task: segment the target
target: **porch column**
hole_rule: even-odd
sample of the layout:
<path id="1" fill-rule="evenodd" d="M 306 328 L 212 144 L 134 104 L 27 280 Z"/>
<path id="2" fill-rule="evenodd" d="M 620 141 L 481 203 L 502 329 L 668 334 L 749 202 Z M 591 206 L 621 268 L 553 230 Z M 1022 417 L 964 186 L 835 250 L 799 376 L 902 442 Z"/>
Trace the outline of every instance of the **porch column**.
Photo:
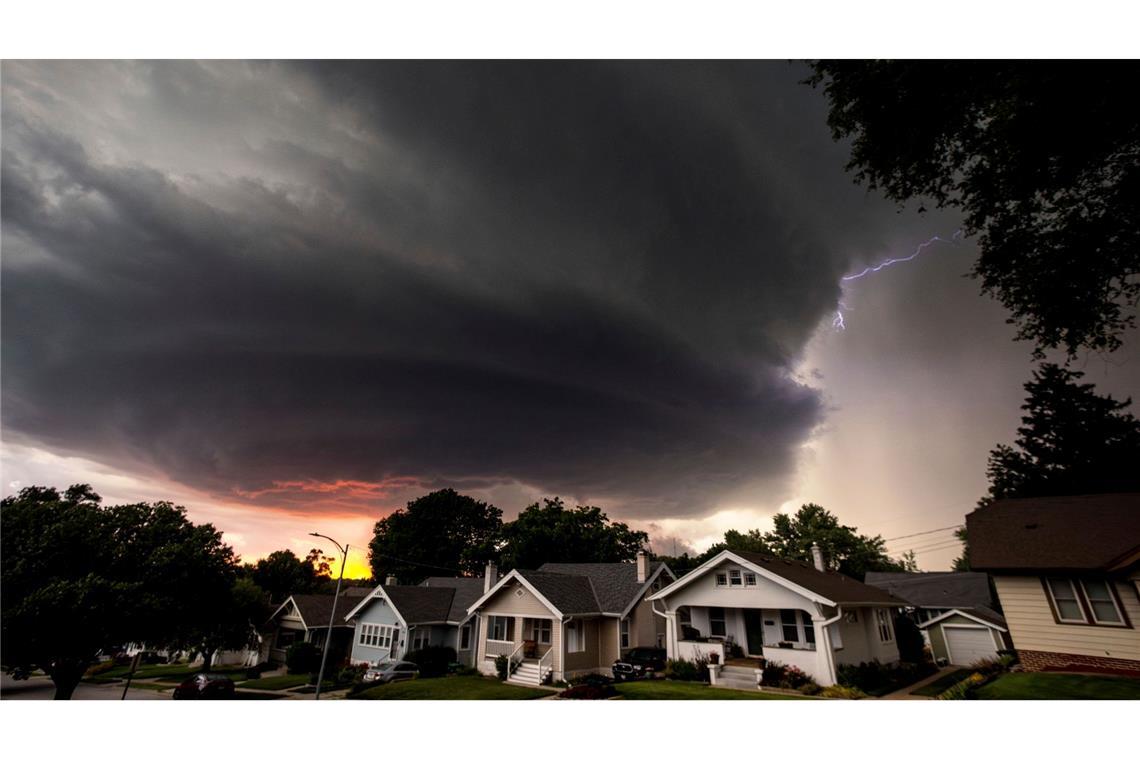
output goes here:
<path id="1" fill-rule="evenodd" d="M 668 659 L 677 659 L 678 626 L 676 611 L 667 611 L 664 613 L 666 620 L 666 647 Z"/>
<path id="2" fill-rule="evenodd" d="M 827 618 L 817 614 L 812 614 L 812 623 L 815 637 L 817 669 L 820 676 L 816 679 L 820 686 L 830 686 L 836 684 L 836 674 L 830 634 L 830 628 L 823 625 Z"/>

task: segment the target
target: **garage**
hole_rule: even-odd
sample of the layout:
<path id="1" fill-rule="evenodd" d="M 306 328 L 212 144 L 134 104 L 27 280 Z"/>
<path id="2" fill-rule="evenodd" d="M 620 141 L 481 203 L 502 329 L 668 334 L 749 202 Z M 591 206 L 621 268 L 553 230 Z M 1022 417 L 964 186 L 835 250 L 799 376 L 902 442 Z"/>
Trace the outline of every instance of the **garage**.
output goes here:
<path id="1" fill-rule="evenodd" d="M 996 658 L 997 647 L 990 629 L 986 627 L 976 626 L 967 627 L 963 626 L 944 625 L 943 629 L 948 652 L 948 659 L 951 664 L 960 665 L 968 665 L 980 660 Z"/>
<path id="2" fill-rule="evenodd" d="M 953 609 L 928 620 L 917 626 L 925 633 L 934 661 L 941 665 L 967 666 L 980 660 L 996 658 L 999 650 L 1008 647 L 1004 617 L 990 609 L 972 608 L 968 610 Z"/>

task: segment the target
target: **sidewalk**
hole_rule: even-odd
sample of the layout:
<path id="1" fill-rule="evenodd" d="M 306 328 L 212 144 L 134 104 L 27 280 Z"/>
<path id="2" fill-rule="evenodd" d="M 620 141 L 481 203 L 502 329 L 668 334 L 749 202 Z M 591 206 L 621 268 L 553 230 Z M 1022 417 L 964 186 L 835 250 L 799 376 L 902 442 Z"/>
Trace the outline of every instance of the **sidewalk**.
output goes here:
<path id="1" fill-rule="evenodd" d="M 897 691 L 890 693 L 879 698 L 883 700 L 930 700 L 934 698 L 922 696 L 912 694 L 913 691 L 923 687 L 945 676 L 950 672 L 957 669 L 952 667 L 947 667 L 940 669 L 932 675 L 917 682 L 909 685 Z"/>

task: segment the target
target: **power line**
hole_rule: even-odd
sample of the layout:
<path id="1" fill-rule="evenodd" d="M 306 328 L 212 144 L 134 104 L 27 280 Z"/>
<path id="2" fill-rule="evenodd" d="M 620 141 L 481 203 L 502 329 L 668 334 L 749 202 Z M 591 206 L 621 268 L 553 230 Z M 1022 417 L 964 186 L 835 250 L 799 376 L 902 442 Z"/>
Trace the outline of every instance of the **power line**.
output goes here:
<path id="1" fill-rule="evenodd" d="M 936 533 L 948 530 L 960 528 L 963 525 L 959 524 L 936 529 L 889 538 L 883 539 L 884 542 L 897 540 Z"/>
<path id="2" fill-rule="evenodd" d="M 380 557 L 399 563 L 434 569 L 444 570 L 450 572 L 458 573 L 462 574 L 463 571 L 457 568 L 440 566 L 436 565 L 418 562 L 376 552 L 373 552 L 373 556 Z"/>
<path id="3" fill-rule="evenodd" d="M 909 549 L 901 552 L 897 552 L 888 556 L 900 557 L 912 551 L 917 555 L 924 554 L 951 548 L 962 546 L 961 542 L 954 541 L 943 543 L 930 545 L 915 549 Z"/>

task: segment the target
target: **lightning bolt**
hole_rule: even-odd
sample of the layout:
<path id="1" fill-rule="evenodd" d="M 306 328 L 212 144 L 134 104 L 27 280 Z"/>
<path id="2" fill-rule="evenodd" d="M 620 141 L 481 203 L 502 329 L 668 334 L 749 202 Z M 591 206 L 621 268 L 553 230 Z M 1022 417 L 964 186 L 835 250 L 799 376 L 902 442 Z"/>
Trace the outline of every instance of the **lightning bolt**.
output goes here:
<path id="1" fill-rule="evenodd" d="M 936 243 L 944 243 L 954 245 L 958 244 L 963 238 L 963 231 L 959 228 L 949 239 L 936 235 L 921 243 L 917 246 L 913 253 L 908 256 L 895 258 L 889 258 L 876 265 L 866 267 L 862 271 L 841 277 L 841 282 L 850 282 L 878 272 L 895 264 L 912 261 L 922 254 L 926 248 Z M 833 329 L 840 330 L 846 330 L 844 311 L 852 310 L 840 299 L 832 325 Z"/>

